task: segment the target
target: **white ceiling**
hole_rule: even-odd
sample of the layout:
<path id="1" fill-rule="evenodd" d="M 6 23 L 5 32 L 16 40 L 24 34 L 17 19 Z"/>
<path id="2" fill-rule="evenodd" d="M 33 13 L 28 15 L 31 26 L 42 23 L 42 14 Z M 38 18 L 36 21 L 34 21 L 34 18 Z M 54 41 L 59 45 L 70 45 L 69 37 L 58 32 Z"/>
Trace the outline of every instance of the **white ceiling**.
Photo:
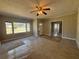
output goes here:
<path id="1" fill-rule="evenodd" d="M 48 7 L 52 8 L 51 9 L 50 11 L 47 11 L 48 15 L 47 16 L 43 15 L 42 15 L 38 17 L 43 17 L 44 19 L 44 17 L 48 18 L 53 17 L 65 15 L 73 13 L 76 11 L 77 11 L 77 9 L 79 6 L 79 0 L 38 0 L 38 1 L 40 4 L 40 5 Z M 35 13 L 30 14 L 32 13 L 29 12 L 33 9 L 33 5 L 38 3 L 37 2 L 37 0 L 0 0 L 0 12 L 5 12 L 17 15 L 27 17 L 33 18 L 37 17 Z"/>

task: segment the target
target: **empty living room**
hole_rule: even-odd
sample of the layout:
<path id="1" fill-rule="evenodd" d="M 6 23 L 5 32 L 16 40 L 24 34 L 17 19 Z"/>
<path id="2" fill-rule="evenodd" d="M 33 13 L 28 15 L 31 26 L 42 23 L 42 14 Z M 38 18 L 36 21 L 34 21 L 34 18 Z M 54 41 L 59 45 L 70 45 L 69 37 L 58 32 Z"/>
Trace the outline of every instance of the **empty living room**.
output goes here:
<path id="1" fill-rule="evenodd" d="M 0 0 L 0 59 L 79 59 L 79 0 Z"/>

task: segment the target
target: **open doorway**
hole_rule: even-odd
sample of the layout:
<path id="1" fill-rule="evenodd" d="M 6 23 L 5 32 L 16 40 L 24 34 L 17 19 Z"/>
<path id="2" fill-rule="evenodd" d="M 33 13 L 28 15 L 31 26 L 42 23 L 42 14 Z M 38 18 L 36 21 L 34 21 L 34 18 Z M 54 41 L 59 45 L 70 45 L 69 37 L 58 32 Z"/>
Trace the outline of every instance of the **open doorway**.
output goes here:
<path id="1" fill-rule="evenodd" d="M 39 36 L 43 35 L 43 23 L 42 22 L 38 24 L 38 34 Z"/>
<path id="2" fill-rule="evenodd" d="M 51 36 L 56 37 L 61 37 L 62 35 L 62 21 L 57 21 L 55 22 L 51 22 Z"/>

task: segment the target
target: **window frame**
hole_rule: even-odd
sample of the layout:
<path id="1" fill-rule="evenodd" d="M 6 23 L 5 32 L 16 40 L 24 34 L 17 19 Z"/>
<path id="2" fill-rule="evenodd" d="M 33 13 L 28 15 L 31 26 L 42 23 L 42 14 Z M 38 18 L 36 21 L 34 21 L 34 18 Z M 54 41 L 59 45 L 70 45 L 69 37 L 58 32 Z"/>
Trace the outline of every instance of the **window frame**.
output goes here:
<path id="1" fill-rule="evenodd" d="M 9 35 L 13 34 L 13 30 L 13 26 L 12 22 L 10 22 L 6 21 L 5 24 L 5 31 L 7 35 Z M 12 33 L 8 34 L 7 33 L 6 22 L 9 23 L 11 23 L 11 27 L 12 31 L 11 30 Z"/>
<path id="2" fill-rule="evenodd" d="M 26 25 L 26 32 L 32 32 L 31 31 L 31 23 L 29 22 L 27 22 Z M 28 31 L 27 30 L 27 24 L 29 23 L 30 27 L 29 26 L 30 30 Z"/>
<path id="3" fill-rule="evenodd" d="M 31 23 L 29 22 L 21 22 L 17 21 L 19 22 L 15 21 L 12 22 L 8 21 L 3 22 L 5 23 L 7 22 L 12 24 L 12 33 L 11 34 L 7 34 L 6 29 L 6 23 L 5 25 L 5 34 L 8 35 L 19 34 L 26 33 L 30 33 L 31 31 L 31 25 L 32 27 Z M 14 33 L 14 24 L 12 23 L 25 23 L 26 25 L 26 32 Z M 27 31 L 27 23 L 29 23 L 30 25 L 30 31 Z"/>
<path id="4" fill-rule="evenodd" d="M 14 34 L 24 33 L 28 32 L 26 30 L 27 26 L 26 28 L 26 23 L 22 22 L 13 22 L 13 24 Z M 25 32 L 21 32 L 15 33 L 14 23 L 24 23 L 25 25 Z"/>

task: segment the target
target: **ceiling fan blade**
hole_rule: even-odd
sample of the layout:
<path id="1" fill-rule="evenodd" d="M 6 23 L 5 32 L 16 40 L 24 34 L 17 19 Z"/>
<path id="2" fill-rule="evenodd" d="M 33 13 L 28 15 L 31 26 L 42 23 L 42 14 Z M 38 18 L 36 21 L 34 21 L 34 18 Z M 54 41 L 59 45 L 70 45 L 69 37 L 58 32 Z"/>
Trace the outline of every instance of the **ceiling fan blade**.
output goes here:
<path id="1" fill-rule="evenodd" d="M 43 11 L 43 14 L 46 15 L 47 15 L 47 13 Z"/>
<path id="2" fill-rule="evenodd" d="M 37 15 L 38 16 L 39 16 L 38 12 Z"/>
<path id="3" fill-rule="evenodd" d="M 34 10 L 29 13 L 32 13 L 37 11 L 39 10 Z"/>
<path id="4" fill-rule="evenodd" d="M 29 12 L 32 13 L 36 11 L 34 11 Z"/>
<path id="5" fill-rule="evenodd" d="M 50 10 L 50 8 L 45 8 L 42 10 Z"/>

